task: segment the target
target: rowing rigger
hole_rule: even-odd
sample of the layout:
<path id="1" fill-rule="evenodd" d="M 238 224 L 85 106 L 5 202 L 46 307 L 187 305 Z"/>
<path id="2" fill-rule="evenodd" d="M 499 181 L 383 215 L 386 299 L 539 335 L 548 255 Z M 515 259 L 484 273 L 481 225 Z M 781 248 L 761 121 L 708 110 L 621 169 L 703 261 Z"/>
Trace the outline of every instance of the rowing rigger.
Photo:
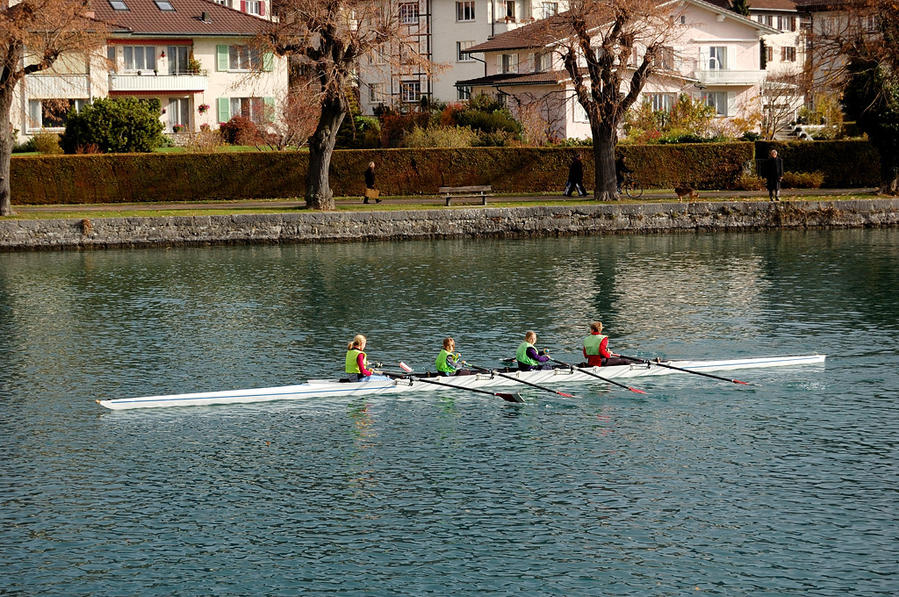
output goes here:
<path id="1" fill-rule="evenodd" d="M 283 400 L 302 400 L 335 397 L 359 397 L 433 391 L 449 391 L 440 384 L 427 383 L 419 376 L 392 377 L 377 375 L 366 381 L 352 382 L 337 380 L 310 380 L 302 384 L 265 388 L 207 392 L 101 400 L 95 402 L 106 408 L 116 410 L 181 406 L 195 406 L 256 403 Z M 620 379 L 677 374 L 679 368 L 693 372 L 700 372 L 823 364 L 826 356 L 817 355 L 783 356 L 720 360 L 642 362 L 619 366 L 578 368 L 562 367 L 548 370 L 522 371 L 502 371 L 503 376 L 488 371 L 472 375 L 441 378 L 426 378 L 434 381 L 449 382 L 458 389 L 476 389 L 519 386 L 522 381 L 540 385 L 565 384 L 576 382 L 595 382 L 597 373 L 608 379 Z"/>

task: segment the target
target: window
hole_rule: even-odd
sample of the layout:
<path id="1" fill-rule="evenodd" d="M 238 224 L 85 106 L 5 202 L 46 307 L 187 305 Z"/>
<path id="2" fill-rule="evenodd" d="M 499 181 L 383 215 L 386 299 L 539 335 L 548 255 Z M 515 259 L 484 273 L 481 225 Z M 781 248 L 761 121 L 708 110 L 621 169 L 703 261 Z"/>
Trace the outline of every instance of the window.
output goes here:
<path id="1" fill-rule="evenodd" d="M 369 103 L 382 102 L 384 99 L 384 91 L 383 93 L 384 83 L 370 83 L 369 86 Z"/>
<path id="2" fill-rule="evenodd" d="M 709 51 L 708 70 L 723 70 L 727 69 L 727 49 L 723 46 L 709 47 Z"/>
<path id="3" fill-rule="evenodd" d="M 542 8 L 543 18 L 554 16 L 558 14 L 558 2 L 542 2 Z"/>
<path id="4" fill-rule="evenodd" d="M 534 57 L 534 62 L 535 72 L 545 72 L 550 70 L 552 62 L 552 56 L 551 52 L 543 52 L 539 53 L 536 53 Z"/>
<path id="5" fill-rule="evenodd" d="M 765 56 L 766 62 L 772 62 L 774 59 L 774 49 L 771 47 L 765 47 Z"/>
<path id="6" fill-rule="evenodd" d="M 457 100 L 462 101 L 470 100 L 472 90 L 470 86 L 458 86 L 457 89 Z"/>
<path id="7" fill-rule="evenodd" d="M 125 71 L 137 71 L 146 70 L 151 71 L 156 69 L 155 50 L 157 49 L 153 46 L 123 46 L 124 64 Z"/>
<path id="8" fill-rule="evenodd" d="M 507 0 L 505 3 L 505 16 L 507 20 L 515 20 L 516 10 L 515 4 L 515 0 Z"/>
<path id="9" fill-rule="evenodd" d="M 214 0 L 215 3 L 221 5 L 228 7 L 230 7 L 229 0 Z"/>
<path id="10" fill-rule="evenodd" d="M 675 63 L 675 53 L 673 47 L 662 46 L 655 58 L 654 63 L 655 68 L 662 70 L 673 70 Z"/>
<path id="11" fill-rule="evenodd" d="M 516 73 L 518 70 L 518 54 L 503 54 L 501 57 L 501 71 L 503 74 L 510 73 Z"/>
<path id="12" fill-rule="evenodd" d="M 400 83 L 400 93 L 402 102 L 410 103 L 419 101 L 421 94 L 421 85 L 420 81 L 404 81 Z"/>
<path id="13" fill-rule="evenodd" d="M 169 98 L 166 108 L 166 114 L 168 130 L 175 133 L 174 127 L 177 125 L 188 131 L 191 129 L 191 122 L 190 103 L 187 98 Z"/>
<path id="14" fill-rule="evenodd" d="M 707 105 L 715 109 L 716 111 L 716 116 L 727 117 L 727 92 L 704 92 L 702 96 L 702 101 Z"/>
<path id="15" fill-rule="evenodd" d="M 474 60 L 471 56 L 466 50 L 476 44 L 474 41 L 456 41 L 457 55 L 457 62 L 473 62 Z"/>
<path id="16" fill-rule="evenodd" d="M 579 123 L 589 123 L 589 117 L 585 109 L 580 102 L 575 97 L 572 100 L 573 105 L 573 109 L 572 118 L 574 122 Z"/>
<path id="17" fill-rule="evenodd" d="M 645 102 L 651 104 L 653 112 L 654 111 L 670 112 L 673 108 L 677 98 L 675 93 L 646 93 L 644 99 Z"/>
<path id="18" fill-rule="evenodd" d="M 35 99 L 29 100 L 28 111 L 28 121 L 27 126 L 29 130 L 63 128 L 66 122 L 68 112 L 72 109 L 79 111 L 90 101 L 86 99 Z"/>
<path id="19" fill-rule="evenodd" d="M 168 74 L 184 74 L 188 73 L 188 64 L 189 48 L 186 46 L 168 46 L 166 50 L 168 62 Z"/>
<path id="20" fill-rule="evenodd" d="M 399 19 L 402 24 L 418 24 L 419 16 L 419 6 L 418 2 L 406 2 L 399 4 Z"/>
<path id="21" fill-rule="evenodd" d="M 245 98 L 230 98 L 230 112 L 231 116 L 240 115 L 251 120 L 258 125 L 266 123 L 265 106 L 263 99 L 258 97 L 247 97 Z"/>
<path id="22" fill-rule="evenodd" d="M 864 28 L 866 32 L 876 32 L 879 27 L 878 16 L 873 14 L 863 16 L 864 24 Z"/>
<path id="23" fill-rule="evenodd" d="M 474 0 L 456 1 L 456 21 L 461 22 L 475 21 L 475 4 Z"/>
<path id="24" fill-rule="evenodd" d="M 174 8 L 169 0 L 153 0 L 159 10 L 164 11 L 174 11 Z"/>
<path id="25" fill-rule="evenodd" d="M 796 47 L 782 47 L 781 58 L 782 61 L 787 62 L 796 62 Z"/>
<path id="26" fill-rule="evenodd" d="M 229 70 L 258 70 L 262 68 L 262 58 L 261 53 L 257 49 L 246 46 L 229 46 Z"/>
<path id="27" fill-rule="evenodd" d="M 113 10 L 120 11 L 125 11 L 129 10 L 127 6 L 123 0 L 109 0 L 109 3 Z"/>
<path id="28" fill-rule="evenodd" d="M 109 64 L 109 68 L 111 72 L 117 72 L 116 47 L 114 46 L 107 46 L 107 60 Z"/>

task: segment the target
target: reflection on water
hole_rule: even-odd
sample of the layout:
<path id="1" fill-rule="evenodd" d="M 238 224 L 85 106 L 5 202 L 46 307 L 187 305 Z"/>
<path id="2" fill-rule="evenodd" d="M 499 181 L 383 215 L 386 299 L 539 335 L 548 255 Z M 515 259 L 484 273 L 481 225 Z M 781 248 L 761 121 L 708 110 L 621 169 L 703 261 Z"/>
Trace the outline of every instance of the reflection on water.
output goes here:
<path id="1" fill-rule="evenodd" d="M 393 594 L 451 593 L 676 594 L 700 591 L 722 594 L 896 594 L 897 527 L 897 363 L 899 234 L 890 229 L 717 235 L 709 234 L 91 252 L 0 254 L 0 462 L 0 547 L 5 557 L 0 592 L 134 594 L 330 592 Z M 822 352 L 829 355 L 827 367 L 740 372 L 753 385 L 741 387 L 683 375 L 639 382 L 650 394 L 641 396 L 599 383 L 570 388 L 576 400 L 523 389 L 523 406 L 475 394 L 433 391 L 419 396 L 125 412 L 103 412 L 91 402 L 97 398 L 285 384 L 339 373 L 346 344 L 355 333 L 367 334 L 371 359 L 431 370 L 443 336 L 452 335 L 470 362 L 489 365 L 513 353 L 525 329 L 534 329 L 561 360 L 576 360 L 589 321 L 603 319 L 614 351 L 691 358 Z"/>

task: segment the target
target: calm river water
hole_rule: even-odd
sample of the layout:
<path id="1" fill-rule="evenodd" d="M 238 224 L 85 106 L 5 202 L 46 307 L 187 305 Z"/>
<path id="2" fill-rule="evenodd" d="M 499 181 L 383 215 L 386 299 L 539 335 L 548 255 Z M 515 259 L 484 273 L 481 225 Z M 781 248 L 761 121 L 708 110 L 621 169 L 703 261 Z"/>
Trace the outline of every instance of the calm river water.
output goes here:
<path id="1" fill-rule="evenodd" d="M 899 591 L 899 356 L 899 230 L 857 230 L 744 234 L 631 236 L 510 241 L 455 241 L 57 253 L 0 254 L 0 594 L 128 595 L 336 594 L 395 595 L 505 594 L 604 595 L 896 595 Z M 601 317 L 615 351 L 650 356 L 701 358 L 827 353 L 827 365 L 737 372 L 749 387 L 687 375 L 634 381 L 646 397 L 596 383 L 561 389 L 578 395 L 572 400 L 523 388 L 524 405 L 450 391 L 411 396 L 111 412 L 97 406 L 93 399 L 287 384 L 341 373 L 346 343 L 356 333 L 367 334 L 371 359 L 430 369 L 444 335 L 453 335 L 466 360 L 488 366 L 511 354 L 527 328 L 560 358 L 576 360 L 588 322 Z"/>

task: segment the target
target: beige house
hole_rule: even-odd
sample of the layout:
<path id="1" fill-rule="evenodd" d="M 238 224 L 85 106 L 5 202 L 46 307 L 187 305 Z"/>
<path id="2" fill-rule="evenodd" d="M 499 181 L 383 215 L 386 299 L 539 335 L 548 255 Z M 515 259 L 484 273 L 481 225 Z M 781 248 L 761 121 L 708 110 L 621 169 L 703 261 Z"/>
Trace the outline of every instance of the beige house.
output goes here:
<path id="1" fill-rule="evenodd" d="M 661 58 L 657 73 L 647 83 L 642 92 L 642 100 L 651 103 L 656 110 L 668 110 L 681 92 L 700 99 L 714 108 L 719 119 L 730 119 L 760 109 L 760 88 L 767 74 L 761 65 L 762 37 L 780 33 L 777 29 L 703 0 L 684 0 L 670 3 L 675 30 Z M 589 138 L 591 134 L 587 115 L 575 97 L 572 83 L 556 49 L 559 42 L 551 36 L 552 25 L 550 20 L 544 23 L 535 23 L 496 37 L 470 49 L 484 57 L 486 76 L 456 82 L 456 86 L 470 88 L 473 92 L 505 97 L 508 105 L 523 119 L 539 117 L 552 132 L 549 136 L 557 138 Z"/>
<path id="2" fill-rule="evenodd" d="M 12 113 L 20 141 L 41 130 L 63 131 L 66 106 L 78 109 L 95 98 L 128 96 L 159 99 L 163 112 L 161 117 L 167 133 L 195 131 L 204 125 L 214 128 L 240 113 L 260 123 L 276 118 L 278 104 L 287 93 L 287 61 L 255 50 L 250 43 L 267 21 L 248 12 L 253 9 L 269 15 L 267 0 L 256 3 L 235 2 L 244 12 L 207 0 L 94 0 L 95 18 L 108 24 L 105 52 L 91 56 L 61 56 L 52 70 L 26 76 L 17 89 Z"/>

